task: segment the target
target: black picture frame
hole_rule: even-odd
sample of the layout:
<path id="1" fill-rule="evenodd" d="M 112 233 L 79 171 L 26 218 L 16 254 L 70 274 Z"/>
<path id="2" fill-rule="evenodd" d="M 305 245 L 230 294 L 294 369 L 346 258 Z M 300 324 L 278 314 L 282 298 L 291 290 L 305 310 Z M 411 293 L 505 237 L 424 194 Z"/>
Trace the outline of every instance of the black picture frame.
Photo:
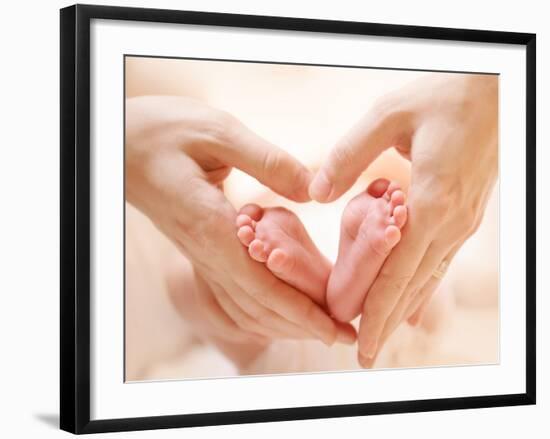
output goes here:
<path id="1" fill-rule="evenodd" d="M 536 398 L 536 218 L 536 115 L 536 34 L 338 21 L 282 17 L 255 16 L 215 13 L 103 6 L 75 5 L 60 10 L 60 150 L 61 182 L 60 186 L 61 208 L 60 232 L 61 236 L 60 297 L 60 428 L 73 433 L 89 433 L 278 421 L 410 412 L 417 412 L 535 404 Z M 90 420 L 90 142 L 90 23 L 92 19 L 122 20 L 297 31 L 445 40 L 522 45 L 526 47 L 526 145 L 527 149 L 526 240 L 526 358 L 525 393 L 485 396 L 277 409 L 97 420 Z"/>

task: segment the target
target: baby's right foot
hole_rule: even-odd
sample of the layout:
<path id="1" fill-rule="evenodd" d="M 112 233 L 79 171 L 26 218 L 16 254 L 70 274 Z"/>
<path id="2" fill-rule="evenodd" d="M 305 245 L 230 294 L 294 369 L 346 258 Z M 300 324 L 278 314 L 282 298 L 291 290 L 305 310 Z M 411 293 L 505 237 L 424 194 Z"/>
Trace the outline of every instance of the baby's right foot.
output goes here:
<path id="1" fill-rule="evenodd" d="M 365 298 L 380 269 L 391 250 L 399 241 L 401 237 L 400 229 L 404 226 L 407 216 L 407 210 L 404 204 L 405 198 L 404 194 L 396 183 L 391 183 L 385 179 L 379 179 L 370 184 L 366 191 L 353 198 L 346 207 L 342 216 L 341 231 L 338 257 L 330 276 L 327 289 L 327 302 L 329 310 L 336 319 L 346 323 L 359 315 Z"/>
<path id="2" fill-rule="evenodd" d="M 248 247 L 249 255 L 255 260 L 266 264 L 267 268 L 277 277 L 292 286 L 305 293 L 321 306 L 325 305 L 326 286 L 331 270 L 331 264 L 314 244 L 300 220 L 293 212 L 280 207 L 262 208 L 253 204 L 249 204 L 241 209 L 237 218 L 238 236 L 242 244 Z"/>

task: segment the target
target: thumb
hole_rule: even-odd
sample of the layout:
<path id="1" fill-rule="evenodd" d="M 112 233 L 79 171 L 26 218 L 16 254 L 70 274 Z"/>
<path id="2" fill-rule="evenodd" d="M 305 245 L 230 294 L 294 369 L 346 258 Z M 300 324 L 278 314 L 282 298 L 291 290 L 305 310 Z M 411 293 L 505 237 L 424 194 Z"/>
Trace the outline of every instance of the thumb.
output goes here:
<path id="1" fill-rule="evenodd" d="M 399 137 L 399 133 L 402 129 L 394 116 L 375 110 L 371 110 L 334 146 L 327 159 L 315 176 L 309 188 L 309 194 L 311 198 L 319 202 L 331 202 L 338 198 L 350 188 L 365 169 L 386 149 L 392 146 L 392 142 Z"/>
<path id="2" fill-rule="evenodd" d="M 279 194 L 294 201 L 301 202 L 309 201 L 308 187 L 312 178 L 311 172 L 293 156 L 264 139 L 238 121 L 234 121 L 236 128 L 232 130 L 231 138 L 219 152 L 219 158 L 229 165 L 233 166 L 254 177 L 263 184 Z"/>

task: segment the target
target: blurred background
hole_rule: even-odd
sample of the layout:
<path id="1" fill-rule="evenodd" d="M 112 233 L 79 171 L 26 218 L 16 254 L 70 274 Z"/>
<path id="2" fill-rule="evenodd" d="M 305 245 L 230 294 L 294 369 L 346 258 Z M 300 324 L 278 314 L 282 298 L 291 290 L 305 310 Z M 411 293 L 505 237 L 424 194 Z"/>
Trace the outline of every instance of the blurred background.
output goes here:
<path id="1" fill-rule="evenodd" d="M 288 151 L 312 170 L 316 170 L 336 142 L 370 107 L 377 98 L 418 78 L 432 73 L 372 69 L 283 65 L 193 60 L 126 57 L 126 98 L 143 95 L 182 95 L 199 99 L 236 116 L 251 129 L 278 146 Z M 478 232 L 467 241 L 455 258 L 420 328 L 401 325 L 384 348 L 376 363 L 379 368 L 435 366 L 498 363 L 498 183 Z M 239 371 L 213 347 L 202 342 L 176 312 L 168 298 L 164 282 L 164 270 L 177 251 L 143 215 L 126 204 L 126 379 L 130 381 L 237 375 Z M 409 181 L 409 163 L 392 150 L 379 157 L 344 197 L 328 206 L 315 203 L 297 204 L 281 198 L 238 170 L 233 170 L 225 185 L 226 195 L 236 208 L 252 201 L 264 206 L 281 205 L 295 211 L 322 252 L 334 261 L 337 253 L 341 213 L 347 202 L 377 177 L 397 180 L 407 190 Z M 356 347 L 339 345 L 329 348 L 316 341 L 276 341 L 243 373 L 252 374 L 357 369 Z"/>

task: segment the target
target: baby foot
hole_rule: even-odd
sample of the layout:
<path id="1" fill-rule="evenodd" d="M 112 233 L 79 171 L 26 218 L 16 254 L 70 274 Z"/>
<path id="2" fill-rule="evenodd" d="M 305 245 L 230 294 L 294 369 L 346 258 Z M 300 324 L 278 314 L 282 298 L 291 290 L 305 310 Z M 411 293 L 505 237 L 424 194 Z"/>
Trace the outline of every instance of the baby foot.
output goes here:
<path id="1" fill-rule="evenodd" d="M 337 260 L 329 279 L 327 289 L 327 301 L 328 309 L 337 320 L 348 322 L 354 318 L 360 313 L 363 302 L 370 287 L 391 250 L 399 241 L 401 237 L 400 230 L 407 220 L 407 210 L 404 205 L 405 197 L 397 183 L 391 183 L 385 179 L 378 179 L 370 184 L 366 191 L 353 198 L 346 207 L 342 216 L 339 249 Z"/>
<path id="2" fill-rule="evenodd" d="M 321 306 L 325 306 L 325 295 L 327 282 L 331 269 L 331 264 L 314 244 L 298 217 L 292 212 L 282 207 L 268 208 L 263 209 L 255 204 L 250 204 L 243 207 L 240 211 L 236 221 L 238 229 L 237 235 L 242 244 L 248 247 L 248 253 L 254 260 L 264 263 L 271 272 L 280 279 L 306 294 Z"/>

